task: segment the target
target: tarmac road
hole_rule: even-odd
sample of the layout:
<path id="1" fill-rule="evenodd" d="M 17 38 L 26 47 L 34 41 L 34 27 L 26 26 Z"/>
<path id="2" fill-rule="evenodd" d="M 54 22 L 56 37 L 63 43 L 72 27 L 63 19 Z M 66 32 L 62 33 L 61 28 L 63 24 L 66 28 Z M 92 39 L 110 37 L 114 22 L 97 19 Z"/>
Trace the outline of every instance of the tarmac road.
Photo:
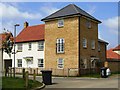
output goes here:
<path id="1" fill-rule="evenodd" d="M 118 82 L 118 78 L 87 78 L 73 77 L 53 77 L 52 80 L 52 85 L 46 85 L 45 88 L 118 88 L 118 84 L 119 86 Z M 42 82 L 42 78 L 41 77 L 37 77 L 36 79 L 41 82 Z"/>

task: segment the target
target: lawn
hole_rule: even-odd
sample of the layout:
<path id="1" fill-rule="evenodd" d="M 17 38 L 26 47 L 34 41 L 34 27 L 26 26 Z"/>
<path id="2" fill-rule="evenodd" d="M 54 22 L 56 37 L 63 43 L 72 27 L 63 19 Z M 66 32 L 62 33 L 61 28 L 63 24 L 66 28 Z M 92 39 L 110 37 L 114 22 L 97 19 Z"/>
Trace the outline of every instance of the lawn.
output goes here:
<path id="1" fill-rule="evenodd" d="M 21 78 L 13 78 L 7 77 L 3 77 L 2 80 L 2 87 L 3 89 L 1 90 L 26 90 L 25 85 L 25 81 Z M 29 80 L 28 87 L 28 89 L 27 90 L 33 89 L 33 88 L 42 86 L 42 83 L 41 83 L 37 81 Z"/>

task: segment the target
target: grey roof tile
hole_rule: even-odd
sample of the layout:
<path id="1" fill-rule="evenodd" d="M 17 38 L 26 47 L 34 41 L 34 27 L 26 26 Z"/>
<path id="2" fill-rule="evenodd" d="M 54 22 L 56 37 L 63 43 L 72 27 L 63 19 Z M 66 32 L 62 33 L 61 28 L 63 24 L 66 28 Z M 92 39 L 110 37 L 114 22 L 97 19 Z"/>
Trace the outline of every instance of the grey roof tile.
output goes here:
<path id="1" fill-rule="evenodd" d="M 103 40 L 99 39 L 98 38 L 98 42 L 109 44 L 109 43 Z"/>
<path id="2" fill-rule="evenodd" d="M 71 4 L 67 5 L 67 6 L 63 8 L 48 16 L 42 19 L 42 21 L 56 18 L 69 16 L 74 15 L 82 15 L 86 17 L 90 18 L 100 23 L 102 22 L 98 20 L 83 10 L 77 6 L 73 4 Z"/>

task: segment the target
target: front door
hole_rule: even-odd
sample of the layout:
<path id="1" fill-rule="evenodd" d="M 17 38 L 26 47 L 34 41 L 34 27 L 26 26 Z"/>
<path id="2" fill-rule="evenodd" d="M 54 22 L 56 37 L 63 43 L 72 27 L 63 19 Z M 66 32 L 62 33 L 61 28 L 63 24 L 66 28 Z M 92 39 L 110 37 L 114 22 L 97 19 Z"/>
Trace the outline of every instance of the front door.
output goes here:
<path id="1" fill-rule="evenodd" d="M 4 69 L 9 69 L 7 68 L 12 67 L 12 59 L 4 59 Z"/>

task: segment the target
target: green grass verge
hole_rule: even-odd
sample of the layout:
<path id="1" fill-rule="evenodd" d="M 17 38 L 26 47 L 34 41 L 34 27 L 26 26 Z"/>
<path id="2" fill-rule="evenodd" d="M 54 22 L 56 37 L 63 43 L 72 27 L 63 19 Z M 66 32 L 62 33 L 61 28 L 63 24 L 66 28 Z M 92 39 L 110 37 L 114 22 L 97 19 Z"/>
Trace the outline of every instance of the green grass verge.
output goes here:
<path id="1" fill-rule="evenodd" d="M 25 81 L 21 78 L 14 78 L 6 77 L 2 77 L 2 86 L 3 90 L 26 90 L 25 83 Z M 27 90 L 33 89 L 33 88 L 42 86 L 42 83 L 41 83 L 37 81 L 29 80 L 28 85 L 28 89 Z"/>

